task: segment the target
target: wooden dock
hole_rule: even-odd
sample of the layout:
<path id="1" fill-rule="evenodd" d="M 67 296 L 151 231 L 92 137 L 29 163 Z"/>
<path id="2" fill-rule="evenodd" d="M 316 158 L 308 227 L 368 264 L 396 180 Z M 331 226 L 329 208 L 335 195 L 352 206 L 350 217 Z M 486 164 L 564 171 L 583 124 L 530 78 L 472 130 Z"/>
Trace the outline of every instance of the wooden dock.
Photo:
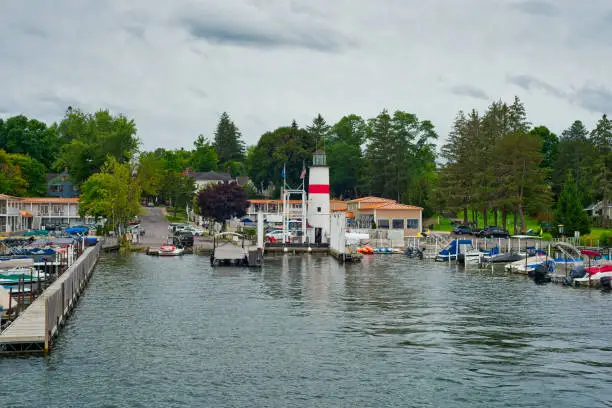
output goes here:
<path id="1" fill-rule="evenodd" d="M 47 353 L 51 350 L 52 340 L 66 320 L 84 288 L 93 270 L 99 255 L 101 244 L 86 248 L 82 255 L 24 311 L 0 334 L 0 354 L 41 353 Z"/>

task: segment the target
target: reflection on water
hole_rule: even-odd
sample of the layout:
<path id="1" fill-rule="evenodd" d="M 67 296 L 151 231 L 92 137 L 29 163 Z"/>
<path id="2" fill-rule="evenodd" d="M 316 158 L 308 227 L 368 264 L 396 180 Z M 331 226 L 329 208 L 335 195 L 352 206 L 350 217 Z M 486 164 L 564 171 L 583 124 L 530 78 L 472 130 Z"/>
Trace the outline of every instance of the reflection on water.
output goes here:
<path id="1" fill-rule="evenodd" d="M 361 264 L 341 266 L 329 257 L 316 255 L 267 257 L 264 268 L 212 267 L 204 257 L 153 258 L 142 255 L 108 257 L 100 262 L 88 288 L 49 357 L 0 360 L 0 374 L 4 380 L 0 392 L 4 407 L 44 406 L 416 406 L 490 407 L 495 406 L 609 406 L 612 402 L 612 350 L 608 312 L 612 303 L 610 294 L 549 286 L 536 286 L 527 279 L 500 271 L 464 270 L 451 265 L 416 261 L 395 255 L 367 256 Z"/>

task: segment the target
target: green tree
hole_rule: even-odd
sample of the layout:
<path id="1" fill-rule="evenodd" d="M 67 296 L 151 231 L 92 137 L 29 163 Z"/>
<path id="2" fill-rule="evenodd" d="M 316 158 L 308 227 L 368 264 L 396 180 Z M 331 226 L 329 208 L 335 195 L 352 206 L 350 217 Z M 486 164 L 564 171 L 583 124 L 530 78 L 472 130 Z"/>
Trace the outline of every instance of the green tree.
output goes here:
<path id="1" fill-rule="evenodd" d="M 542 142 L 542 148 L 541 152 L 543 156 L 541 167 L 548 171 L 552 171 L 556 158 L 559 141 L 559 139 L 556 134 L 552 133 L 547 127 L 543 126 L 537 126 L 530 131 L 530 135 L 537 136 Z"/>
<path id="2" fill-rule="evenodd" d="M 360 190 L 363 186 L 364 168 L 365 164 L 361 146 L 365 142 L 367 134 L 367 125 L 361 117 L 356 115 L 349 115 L 342 118 L 327 133 L 326 146 L 327 164 L 334 170 L 330 172 L 330 185 L 332 194 L 337 197 L 346 198 L 356 198 L 359 194 Z"/>
<path id="3" fill-rule="evenodd" d="M 175 150 L 166 150 L 162 148 L 157 148 L 155 154 L 163 160 L 163 167 L 165 170 L 177 172 L 183 172 L 189 167 L 192 162 L 192 152 L 183 148 Z"/>
<path id="4" fill-rule="evenodd" d="M 27 185 L 26 191 L 23 194 L 27 196 L 32 196 L 37 197 L 46 195 L 46 170 L 44 165 L 37 160 L 28 155 L 20 154 L 9 154 L 9 160 L 15 167 L 19 168 L 21 174 Z"/>
<path id="5" fill-rule="evenodd" d="M 542 159 L 541 151 L 542 141 L 538 136 L 527 133 L 522 130 L 507 133 L 495 146 L 495 153 L 498 179 L 503 187 L 504 195 L 503 204 L 519 215 L 521 231 L 526 228 L 525 219 L 525 209 L 528 204 L 535 208 L 549 205 L 549 191 L 545 181 L 545 171 L 540 166 Z M 514 226 L 515 233 L 519 232 L 516 222 Z"/>
<path id="6" fill-rule="evenodd" d="M 227 113 L 223 112 L 221 116 L 214 135 L 214 144 L 219 162 L 222 168 L 227 162 L 234 161 L 244 161 L 244 156 L 245 150 L 241 135 L 238 129 Z"/>
<path id="7" fill-rule="evenodd" d="M 58 158 L 55 164 L 57 168 L 67 168 L 74 184 L 80 185 L 92 174 L 100 170 L 107 160 L 108 156 L 113 157 L 119 164 L 128 163 L 138 150 L 139 140 L 136 136 L 136 130 L 135 122 L 122 115 L 112 116 L 108 110 L 101 110 L 92 114 L 84 113 L 76 109 L 69 108 L 66 113 L 58 128 L 59 134 L 63 144 Z"/>
<path id="8" fill-rule="evenodd" d="M 590 140 L 593 146 L 595 152 L 595 156 L 593 166 L 593 178 L 595 186 L 594 196 L 595 200 L 602 200 L 603 204 L 603 208 L 608 208 L 609 204 L 612 199 L 612 186 L 610 181 L 612 180 L 612 121 L 604 114 L 601 119 L 597 122 L 596 127 L 591 131 Z M 602 219 L 602 226 L 607 228 L 610 224 L 610 220 L 606 215 Z"/>
<path id="9" fill-rule="evenodd" d="M 81 216 L 87 215 L 106 218 L 110 225 L 122 238 L 128 224 L 141 210 L 140 203 L 141 189 L 136 176 L 129 163 L 121 163 L 115 158 L 109 155 L 108 159 L 99 172 L 89 177 L 82 185 L 79 206 L 79 212 Z"/>
<path id="10" fill-rule="evenodd" d="M 307 127 L 307 130 L 311 137 L 315 146 L 315 149 L 321 149 L 325 150 L 325 144 L 324 142 L 329 131 L 330 127 L 320 113 L 313 119 L 312 125 Z"/>
<path id="11" fill-rule="evenodd" d="M 195 184 L 193 178 L 183 172 L 177 172 L 169 170 L 166 173 L 162 183 L 161 190 L 164 199 L 169 201 L 173 208 L 175 218 L 179 207 L 184 209 L 186 205 L 192 202 L 192 200 L 195 188 Z"/>
<path id="12" fill-rule="evenodd" d="M 595 186 L 593 178 L 595 157 L 595 152 L 592 145 L 588 139 L 589 132 L 581 121 L 575 121 L 570 127 L 562 132 L 558 146 L 558 152 L 554 167 L 552 188 L 555 195 L 558 196 L 563 188 L 565 178 L 568 171 L 572 173 L 578 189 L 582 202 L 585 207 L 593 201 Z"/>
<path id="13" fill-rule="evenodd" d="M 27 182 L 23 176 L 19 167 L 13 164 L 11 156 L 2 149 L 0 149 L 0 192 L 10 195 L 19 196 L 25 195 L 27 188 Z"/>
<path id="14" fill-rule="evenodd" d="M 430 121 L 421 121 L 413 114 L 401 111 L 395 111 L 391 117 L 385 109 L 375 118 L 368 121 L 368 134 L 365 155 L 368 168 L 370 193 L 412 204 L 424 204 L 426 197 L 421 188 L 425 187 L 423 175 L 433 170 L 434 145 L 430 142 L 438 138 Z M 417 189 L 421 190 L 416 194 Z"/>
<path id="15" fill-rule="evenodd" d="M 20 154 L 27 155 L 31 157 L 44 165 L 46 169 L 51 169 L 53 164 L 57 158 L 61 145 L 61 141 L 57 134 L 57 125 L 47 126 L 46 124 L 35 119 L 29 119 L 25 116 L 19 115 L 7 119 L 6 121 L 0 120 L 0 147 L 10 154 Z"/>
<path id="16" fill-rule="evenodd" d="M 282 172 L 286 165 L 286 180 L 290 185 L 298 182 L 303 166 L 310 162 L 314 148 L 314 144 L 308 132 L 304 129 L 300 129 L 294 121 L 292 126 L 278 128 L 261 136 L 257 144 L 249 155 L 248 162 L 249 176 L 255 185 L 265 189 L 271 184 L 277 187 L 283 185 Z"/>
<path id="17" fill-rule="evenodd" d="M 457 211 L 463 209 L 464 224 L 468 224 L 468 208 L 474 206 L 474 192 L 478 179 L 474 173 L 477 168 L 476 160 L 480 157 L 476 148 L 483 121 L 478 113 L 474 110 L 467 116 L 461 110 L 456 117 L 447 142 L 441 147 L 441 155 L 446 161 L 440 172 L 439 190 L 442 196 L 446 197 L 446 204 L 449 210 Z"/>
<path id="18" fill-rule="evenodd" d="M 580 231 L 581 234 L 586 234 L 590 232 L 590 228 L 588 218 L 580 199 L 580 195 L 575 181 L 570 172 L 568 172 L 560 195 L 557 203 L 557 207 L 554 213 L 554 221 L 555 225 L 564 225 L 564 235 L 572 235 L 574 231 Z"/>
<path id="19" fill-rule="evenodd" d="M 154 197 L 158 196 L 165 174 L 163 166 L 164 166 L 163 159 L 153 152 L 144 152 L 140 154 L 138 168 L 137 172 L 140 185 L 142 189 L 142 195 L 150 197 Z"/>
<path id="20" fill-rule="evenodd" d="M 192 154 L 191 159 L 191 170 L 198 172 L 217 171 L 218 163 L 218 159 L 215 147 L 209 141 L 205 139 L 203 135 L 199 135 L 197 139 L 194 143 L 195 149 Z"/>

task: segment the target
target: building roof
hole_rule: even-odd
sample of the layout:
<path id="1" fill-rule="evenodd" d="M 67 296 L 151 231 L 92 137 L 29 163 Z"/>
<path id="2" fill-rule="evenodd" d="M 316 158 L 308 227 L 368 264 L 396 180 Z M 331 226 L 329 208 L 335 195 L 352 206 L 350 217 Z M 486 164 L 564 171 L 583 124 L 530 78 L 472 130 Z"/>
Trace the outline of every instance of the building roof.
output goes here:
<path id="1" fill-rule="evenodd" d="M 24 197 L 19 199 L 25 203 L 49 203 L 54 204 L 75 203 L 79 203 L 79 197 L 70 198 L 62 197 Z"/>
<path id="2" fill-rule="evenodd" d="M 378 208 L 386 204 L 385 202 L 380 202 L 378 203 L 366 203 L 365 205 L 361 204 L 359 210 L 373 210 Z"/>
<path id="3" fill-rule="evenodd" d="M 4 194 L 0 194 L 0 199 L 20 199 L 17 197 L 13 196 Z"/>
<path id="4" fill-rule="evenodd" d="M 347 203 L 346 201 L 336 200 L 330 200 L 330 208 L 332 212 L 342 211 L 346 211 L 347 209 Z"/>
<path id="5" fill-rule="evenodd" d="M 231 176 L 227 173 L 221 172 L 194 172 L 190 173 L 195 179 L 197 181 L 226 181 L 228 182 L 232 180 Z"/>
<path id="6" fill-rule="evenodd" d="M 367 197 L 363 197 L 354 199 L 349 201 L 349 203 L 371 203 L 390 202 L 395 202 L 395 200 L 380 197 L 368 196 Z"/>
<path id="7" fill-rule="evenodd" d="M 394 202 L 389 202 L 391 203 L 386 203 L 378 206 L 376 209 L 377 211 L 390 210 L 422 210 L 423 208 L 421 207 L 409 205 L 401 204 Z"/>

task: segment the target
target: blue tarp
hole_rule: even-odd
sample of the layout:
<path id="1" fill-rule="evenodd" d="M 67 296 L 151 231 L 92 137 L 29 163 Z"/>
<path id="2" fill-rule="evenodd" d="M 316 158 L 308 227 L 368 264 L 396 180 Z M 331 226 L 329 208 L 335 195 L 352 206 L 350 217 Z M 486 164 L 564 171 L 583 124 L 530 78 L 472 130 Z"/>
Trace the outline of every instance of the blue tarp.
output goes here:
<path id="1" fill-rule="evenodd" d="M 88 232 L 89 230 L 88 228 L 82 227 L 75 227 L 71 228 L 67 228 L 65 231 L 66 233 L 71 234 L 84 234 Z"/>

